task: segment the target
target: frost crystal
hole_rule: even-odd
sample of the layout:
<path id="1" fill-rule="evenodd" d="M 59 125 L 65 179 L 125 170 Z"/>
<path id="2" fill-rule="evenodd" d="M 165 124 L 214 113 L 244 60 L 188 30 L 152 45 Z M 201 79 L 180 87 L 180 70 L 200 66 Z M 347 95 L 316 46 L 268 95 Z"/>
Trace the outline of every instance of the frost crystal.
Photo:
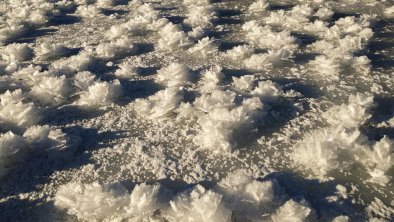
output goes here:
<path id="1" fill-rule="evenodd" d="M 89 87 L 83 94 L 81 94 L 78 104 L 85 106 L 106 106 L 117 101 L 122 94 L 122 88 L 120 83 L 119 80 L 116 80 L 111 83 L 105 82 L 97 82 L 90 86 Z"/>
<path id="2" fill-rule="evenodd" d="M 13 92 L 8 91 L 1 95 L 0 96 L 0 116 L 1 128 L 5 128 L 5 129 L 17 127 L 18 128 L 26 128 L 35 124 L 39 121 L 40 117 L 38 109 L 34 105 L 33 103 L 24 103 L 24 97 L 21 90 L 17 90 Z"/>
<path id="3" fill-rule="evenodd" d="M 190 71 L 189 71 L 188 67 L 182 64 L 176 63 L 172 63 L 166 67 L 159 70 L 158 72 L 158 76 L 157 80 L 159 83 L 163 83 L 170 87 L 179 86 L 180 86 L 190 81 L 191 79 Z"/>
<path id="4" fill-rule="evenodd" d="M 174 200 L 170 202 L 171 207 L 164 211 L 165 218 L 172 222 L 173 221 L 200 221 L 223 222 L 231 222 L 231 211 L 225 208 L 222 202 L 222 196 L 212 191 L 206 189 L 200 185 L 198 185 L 191 190 L 177 196 Z"/>

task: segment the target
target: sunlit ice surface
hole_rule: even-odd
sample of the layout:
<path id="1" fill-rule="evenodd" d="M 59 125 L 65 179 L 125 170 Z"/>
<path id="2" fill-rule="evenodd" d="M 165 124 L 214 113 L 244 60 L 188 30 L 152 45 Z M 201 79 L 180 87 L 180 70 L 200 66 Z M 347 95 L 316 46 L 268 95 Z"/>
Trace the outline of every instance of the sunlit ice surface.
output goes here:
<path id="1" fill-rule="evenodd" d="M 0 221 L 282 221 L 390 221 L 394 219 L 393 185 L 394 69 L 394 4 L 390 1 L 356 0 L 274 1 L 167 0 L 163 1 L 121 0 L 4 0 L 0 5 Z"/>

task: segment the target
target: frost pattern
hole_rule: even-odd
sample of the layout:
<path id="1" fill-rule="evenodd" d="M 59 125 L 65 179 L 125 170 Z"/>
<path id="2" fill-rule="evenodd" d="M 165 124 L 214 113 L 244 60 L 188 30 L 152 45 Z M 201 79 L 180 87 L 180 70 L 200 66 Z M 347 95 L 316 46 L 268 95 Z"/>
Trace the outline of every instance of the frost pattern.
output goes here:
<path id="1" fill-rule="evenodd" d="M 36 125 L 27 129 L 23 134 L 19 135 L 9 131 L 4 134 L 0 134 L 0 178 L 6 175 L 11 170 L 18 167 L 26 161 L 30 155 L 37 155 L 44 154 L 47 158 L 52 159 L 59 158 L 59 152 L 65 151 L 61 154 L 65 157 L 67 151 L 72 152 L 72 150 L 68 143 L 65 135 L 60 129 L 51 128 L 47 125 L 42 126 Z"/>
<path id="2" fill-rule="evenodd" d="M 155 95 L 151 96 L 146 99 L 142 100 L 137 100 L 136 103 L 135 110 L 142 115 L 150 119 L 162 119 L 172 115 L 174 115 L 174 111 L 178 108 L 183 98 L 183 97 L 180 91 L 174 88 L 169 88 L 159 91 Z"/>
<path id="3" fill-rule="evenodd" d="M 316 219 L 314 210 L 306 200 L 298 202 L 288 198 L 282 192 L 276 180 L 268 180 L 261 182 L 241 171 L 231 173 L 213 189 L 208 189 L 198 184 L 186 190 L 174 195 L 160 184 L 149 185 L 143 184 L 136 185 L 130 193 L 118 182 L 101 185 L 96 182 L 89 184 L 77 182 L 71 182 L 61 186 L 55 197 L 55 206 L 61 209 L 65 209 L 69 214 L 77 216 L 80 220 L 122 220 L 127 219 L 131 221 L 167 221 L 171 222 L 184 221 L 209 221 L 216 222 L 231 221 L 235 218 L 248 221 L 312 221 Z"/>
<path id="4" fill-rule="evenodd" d="M 31 126 L 35 124 L 40 120 L 40 116 L 38 108 L 32 103 L 26 103 L 23 95 L 21 90 L 17 90 L 12 92 L 8 91 L 0 95 L 0 116 L 1 128 L 5 129 L 14 128 L 25 128 Z"/>
<path id="5" fill-rule="evenodd" d="M 158 71 L 158 76 L 157 80 L 159 83 L 163 83 L 167 85 L 168 87 L 172 87 L 184 85 L 186 83 L 191 81 L 191 75 L 189 70 L 188 67 L 182 64 L 176 63 L 172 63 L 166 67 L 163 68 Z"/>
<path id="6" fill-rule="evenodd" d="M 88 89 L 81 94 L 79 99 L 78 104 L 85 106 L 103 106 L 108 105 L 117 101 L 122 94 L 122 88 L 119 80 L 116 80 L 111 83 L 105 82 L 97 82 L 92 85 L 88 87 Z"/>
<path id="7" fill-rule="evenodd" d="M 206 189 L 200 185 L 198 185 L 191 190 L 177 196 L 174 200 L 170 202 L 171 208 L 164 211 L 165 218 L 166 218 L 170 221 L 207 221 L 218 222 L 220 221 L 229 222 L 231 217 L 231 212 L 225 208 L 222 202 L 222 196 L 212 191 Z"/>
<path id="8" fill-rule="evenodd" d="M 330 172 L 342 169 L 347 169 L 357 163 L 361 163 L 366 169 L 372 178 L 370 182 L 376 183 L 384 185 L 392 179 L 387 173 L 393 167 L 393 142 L 385 136 L 380 141 L 374 142 L 368 141 L 367 137 L 360 132 L 359 127 L 363 125 L 371 116 L 369 111 L 373 104 L 373 97 L 358 94 L 350 96 L 349 103 L 333 107 L 324 113 L 323 116 L 331 126 L 310 132 L 305 136 L 303 141 L 297 144 L 293 153 L 293 158 L 295 162 L 310 170 L 317 176 L 322 179 L 327 178 Z"/>

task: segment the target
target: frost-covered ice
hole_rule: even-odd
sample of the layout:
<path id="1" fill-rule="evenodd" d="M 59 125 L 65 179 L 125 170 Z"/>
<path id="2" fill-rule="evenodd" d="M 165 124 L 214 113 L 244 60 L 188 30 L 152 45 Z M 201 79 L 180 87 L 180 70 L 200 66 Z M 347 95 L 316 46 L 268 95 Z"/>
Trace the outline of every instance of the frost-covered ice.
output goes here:
<path id="1" fill-rule="evenodd" d="M 14 134 L 12 131 L 0 135 L 0 161 L 1 159 L 0 168 L 0 177 L 5 176 L 8 172 L 14 168 L 18 168 L 25 161 L 31 161 L 27 158 L 31 155 L 38 154 L 45 155 L 53 159 L 60 158 L 64 158 L 55 155 L 54 152 L 63 151 L 67 149 L 68 147 L 66 135 L 59 129 L 52 129 L 47 125 L 42 126 L 36 125 L 29 128 L 21 135 Z M 70 155 L 64 152 L 63 155 Z"/>
<path id="2" fill-rule="evenodd" d="M 5 93 L 0 95 L 0 119 L 3 130 L 6 130 L 18 127 L 22 128 L 31 126 L 35 124 L 39 121 L 40 117 L 39 109 L 32 103 L 28 103 L 24 101 L 25 97 L 20 89 L 12 92 L 7 90 Z"/>
<path id="3" fill-rule="evenodd" d="M 119 182 L 101 185 L 96 182 L 89 184 L 71 182 L 60 187 L 55 197 L 55 205 L 82 220 L 101 220 L 105 221 L 112 220 L 147 221 L 168 221 L 172 222 L 183 221 L 201 221 L 224 222 L 231 221 L 233 217 L 239 220 L 266 221 L 316 221 L 315 211 L 305 199 L 298 202 L 288 198 L 279 186 L 277 181 L 273 180 L 261 182 L 241 171 L 231 172 L 216 188 L 208 189 L 199 184 L 180 192 L 177 194 L 160 184 L 148 185 L 144 183 L 136 185 L 130 192 Z"/>
<path id="4" fill-rule="evenodd" d="M 322 115 L 331 126 L 325 129 L 321 129 L 314 131 L 307 135 L 304 141 L 300 144 L 298 144 L 294 154 L 294 160 L 308 168 L 317 175 L 323 177 L 334 170 L 342 170 L 360 162 L 366 169 L 372 178 L 370 182 L 385 184 L 392 178 L 385 174 L 391 169 L 394 164 L 391 149 L 393 149 L 392 141 L 385 136 L 380 141 L 374 142 L 370 142 L 367 137 L 360 132 L 358 128 L 366 122 L 371 116 L 368 111 L 371 107 L 373 103 L 373 98 L 363 95 L 350 96 L 349 104 L 333 107 Z"/>
<path id="5" fill-rule="evenodd" d="M 117 101 L 122 94 L 122 89 L 119 80 L 115 80 L 115 81 L 111 83 L 103 82 L 97 82 L 88 87 L 86 91 L 82 92 L 82 93 L 78 102 L 80 105 L 97 106 L 105 106 Z"/>
<path id="6" fill-rule="evenodd" d="M 223 222 L 248 221 L 284 222 L 289 221 L 392 221 L 394 217 L 394 134 L 394 94 L 393 5 L 391 1 L 361 0 L 256 0 L 234 1 L 199 0 L 169 0 L 157 1 L 135 0 L 4 0 L 0 2 L 0 221 L 160 221 L 164 222 L 195 221 Z"/>
<path id="7" fill-rule="evenodd" d="M 44 43 L 36 47 L 35 55 L 41 60 L 54 59 L 63 56 L 67 55 L 69 53 L 69 49 L 63 44 L 52 44 Z"/>
<path id="8" fill-rule="evenodd" d="M 48 77 L 44 77 L 37 85 L 33 86 L 31 90 L 30 95 L 35 100 L 43 105 L 50 105 L 54 104 L 54 105 L 62 103 L 66 100 L 69 95 L 71 91 L 71 89 L 67 80 L 65 76 L 64 75 L 59 77 L 54 77 L 50 76 Z"/>
<path id="9" fill-rule="evenodd" d="M 157 81 L 170 87 L 179 86 L 183 85 L 188 82 L 191 81 L 192 75 L 191 77 L 190 71 L 188 67 L 182 64 L 176 63 L 171 63 L 166 67 L 159 70 L 158 73 Z"/>

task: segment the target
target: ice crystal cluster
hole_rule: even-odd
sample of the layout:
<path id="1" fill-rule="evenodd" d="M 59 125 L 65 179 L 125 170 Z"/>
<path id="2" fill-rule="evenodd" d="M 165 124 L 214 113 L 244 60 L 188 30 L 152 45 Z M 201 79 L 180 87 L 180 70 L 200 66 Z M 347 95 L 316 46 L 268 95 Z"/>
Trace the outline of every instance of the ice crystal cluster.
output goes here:
<path id="1" fill-rule="evenodd" d="M 58 191 L 55 197 L 55 205 L 61 208 L 83 220 L 122 220 L 126 219 L 130 221 L 204 221 L 221 222 L 230 221 L 233 216 L 241 220 L 285 221 L 314 221 L 316 217 L 314 210 L 306 200 L 297 201 L 288 198 L 276 180 L 268 180 L 261 182 L 239 170 L 230 174 L 210 190 L 198 184 L 179 193 L 175 194 L 160 184 L 148 185 L 144 183 L 136 185 L 130 193 L 120 182 L 102 185 L 96 182 L 89 184 L 74 182 L 63 185 Z"/>
<path id="2" fill-rule="evenodd" d="M 252 75 L 247 75 L 240 77 L 233 77 L 233 82 L 230 86 L 222 87 L 220 85 L 224 77 L 221 67 L 213 67 L 207 70 L 203 70 L 200 75 L 201 92 L 195 92 L 201 94 L 191 103 L 185 101 L 184 90 L 176 87 L 192 83 L 190 71 L 184 65 L 171 63 L 169 66 L 158 71 L 158 81 L 166 83 L 167 88 L 146 99 L 137 101 L 136 108 L 137 112 L 151 119 L 162 121 L 166 119 L 177 119 L 181 121 L 193 121 L 197 123 L 200 128 L 200 132 L 194 140 L 200 147 L 211 150 L 217 153 L 222 152 L 229 152 L 236 146 L 241 137 L 245 136 L 253 131 L 257 125 L 263 123 L 265 114 L 269 111 L 271 103 L 275 103 L 281 96 L 285 97 L 285 94 L 279 85 L 269 81 L 259 81 Z M 172 78 L 168 77 L 172 74 Z"/>
<path id="3" fill-rule="evenodd" d="M 324 177 L 332 171 L 344 169 L 350 167 L 354 164 L 361 164 L 367 171 L 370 174 L 372 182 L 386 184 L 391 178 L 387 174 L 394 165 L 393 156 L 393 141 L 385 136 L 380 140 L 375 142 L 368 141 L 368 138 L 360 132 L 360 127 L 372 116 L 368 113 L 373 103 L 373 97 L 357 94 L 349 98 L 349 103 L 338 106 L 334 106 L 323 114 L 323 118 L 327 121 L 330 126 L 326 128 L 316 130 L 311 132 L 305 136 L 304 141 L 297 145 L 294 154 L 294 160 L 310 169 L 318 176 Z"/>
<path id="4" fill-rule="evenodd" d="M 0 177 L 4 176 L 12 169 L 22 166 L 25 161 L 28 161 L 29 156 L 36 155 L 42 155 L 49 156 L 51 159 L 56 160 L 56 158 L 63 158 L 67 155 L 70 155 L 71 149 L 68 147 L 66 135 L 59 129 L 51 128 L 47 125 L 39 126 L 41 125 L 35 125 L 25 130 L 23 134 L 16 134 L 11 131 L 0 135 Z M 58 155 L 64 155 L 62 157 Z"/>

